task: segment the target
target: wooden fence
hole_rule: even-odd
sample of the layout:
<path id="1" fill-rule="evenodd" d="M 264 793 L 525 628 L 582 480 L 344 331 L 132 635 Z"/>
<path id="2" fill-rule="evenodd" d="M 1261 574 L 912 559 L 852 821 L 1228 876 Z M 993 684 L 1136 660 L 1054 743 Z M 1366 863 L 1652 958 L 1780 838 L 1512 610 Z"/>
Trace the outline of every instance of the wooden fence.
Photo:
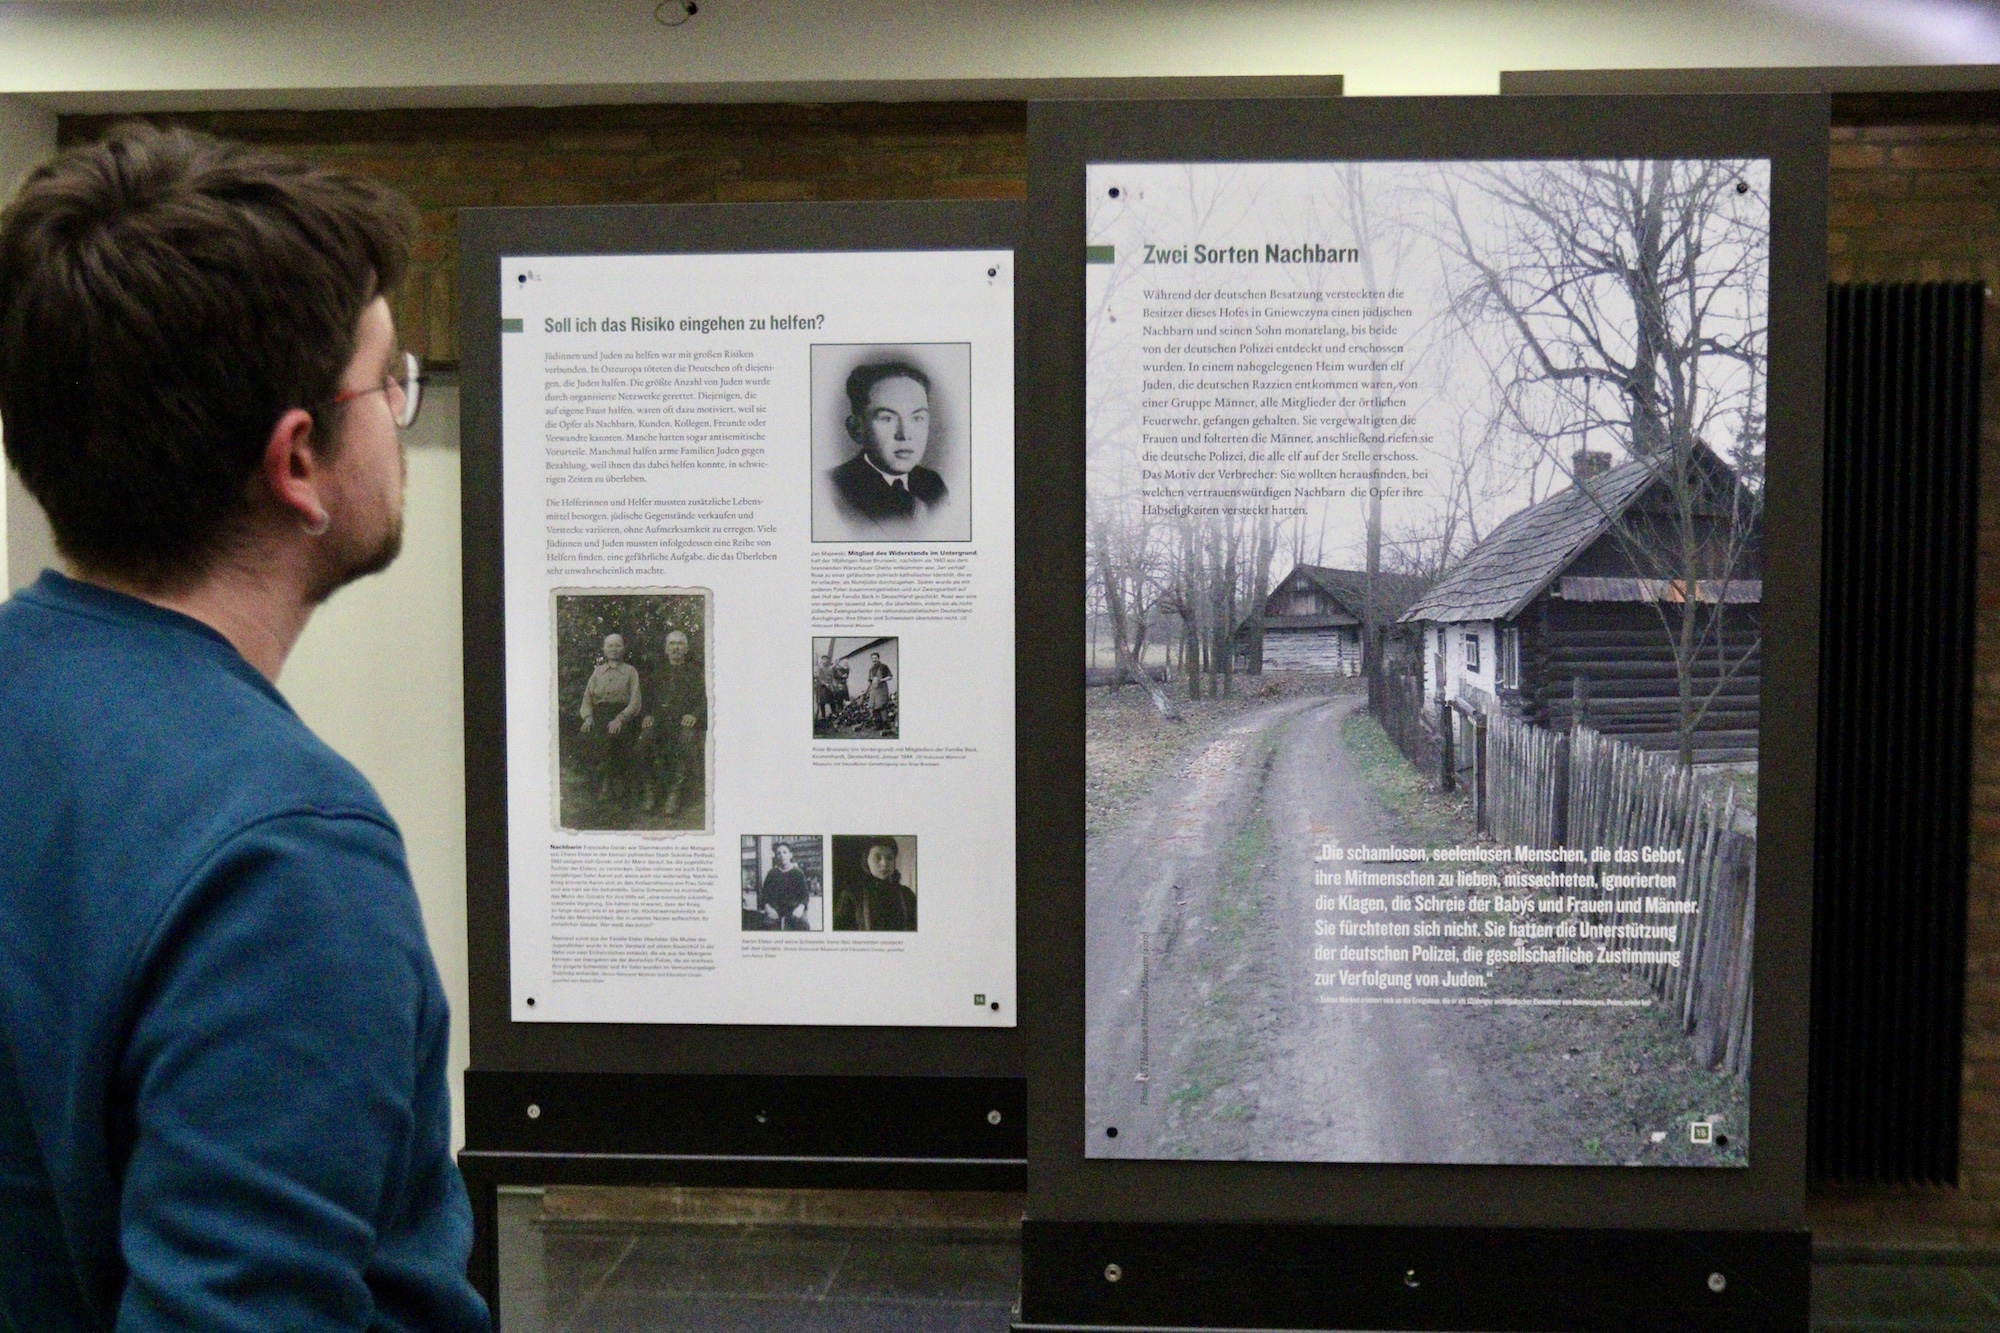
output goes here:
<path id="1" fill-rule="evenodd" d="M 1431 781 L 1450 787 L 1451 761 L 1448 736 L 1441 733 L 1434 717 L 1428 715 L 1422 699 L 1421 681 L 1414 674 L 1382 673 L 1371 676 L 1368 681 L 1370 711 L 1406 759 Z"/>
<path id="2" fill-rule="evenodd" d="M 1488 718 L 1487 806 L 1492 837 L 1504 844 L 1520 843 L 1543 848 L 1563 845 L 1570 736 L 1518 722 L 1503 716 Z"/>
<path id="3" fill-rule="evenodd" d="M 1665 848 L 1679 851 L 1681 862 L 1599 867 L 1605 871 L 1677 872 L 1675 889 L 1616 892 L 1605 895 L 1625 904 L 1664 897 L 1693 910 L 1674 915 L 1633 911 L 1609 913 L 1601 920 L 1613 926 L 1677 919 L 1687 924 L 1677 933 L 1679 966 L 1659 962 L 1635 965 L 1692 1038 L 1697 1057 L 1709 1068 L 1740 1075 L 1750 1067 L 1752 976 L 1756 883 L 1756 836 L 1738 828 L 1735 787 L 1729 784 L 1721 795 L 1672 755 L 1646 751 L 1580 726 L 1571 733 L 1567 781 L 1568 829 L 1564 845 L 1577 848 Z"/>
<path id="4" fill-rule="evenodd" d="M 1588 863 L 1601 882 L 1604 874 L 1672 874 L 1673 888 L 1620 888 L 1574 894 L 1631 905 L 1627 910 L 1583 915 L 1593 943 L 1657 954 L 1677 950 L 1678 965 L 1657 961 L 1618 965 L 1643 977 L 1689 1036 L 1697 1057 L 1708 1068 L 1739 1075 L 1748 1069 L 1751 1048 L 1752 970 L 1756 887 L 1756 836 L 1741 828 L 1733 784 L 1719 792 L 1670 753 L 1648 751 L 1582 726 L 1556 733 L 1497 714 L 1477 719 L 1478 761 L 1461 766 L 1453 752 L 1473 758 L 1454 732 L 1473 732 L 1452 710 L 1426 710 L 1416 678 L 1391 674 L 1370 682 L 1371 710 L 1416 769 L 1445 789 L 1463 783 L 1473 788 L 1479 827 L 1501 844 L 1578 850 L 1664 848 L 1679 861 Z M 1621 928 L 1681 922 L 1672 947 Z M 1647 898 L 1676 905 L 1668 911 L 1645 911 Z"/>

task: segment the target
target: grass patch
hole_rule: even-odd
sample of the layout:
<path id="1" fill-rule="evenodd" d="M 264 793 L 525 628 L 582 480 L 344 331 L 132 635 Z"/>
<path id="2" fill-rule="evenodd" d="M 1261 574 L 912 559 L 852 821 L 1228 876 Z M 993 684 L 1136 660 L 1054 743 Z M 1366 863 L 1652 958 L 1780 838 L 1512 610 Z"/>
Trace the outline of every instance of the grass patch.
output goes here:
<path id="1" fill-rule="evenodd" d="M 1228 1094 L 1246 1077 L 1245 1062 L 1256 1054 L 1258 1042 L 1243 1018 L 1258 1007 L 1253 989 L 1258 970 L 1244 966 L 1244 951 L 1261 947 L 1256 935 L 1265 908 L 1260 888 L 1270 860 L 1271 830 L 1260 791 L 1290 722 L 1266 732 L 1259 757 L 1259 794 L 1243 827 L 1231 839 L 1204 911 L 1190 917 L 1196 939 L 1185 984 L 1189 997 L 1200 996 L 1199 1002 L 1185 1006 L 1186 1024 L 1170 1053 L 1177 1085 L 1167 1100 L 1185 1132 L 1195 1121 L 1241 1123 L 1251 1119 L 1253 1110 Z"/>
<path id="2" fill-rule="evenodd" d="M 1729 1166 L 1748 1160 L 1748 1096 L 1745 1081 L 1700 1067 L 1669 1006 L 1659 1002 L 1650 1008 L 1595 1009 L 1575 1007 L 1501 1010 L 1477 1030 L 1479 1061 L 1500 1084 L 1540 1090 L 1524 1111 L 1541 1122 L 1538 1138 L 1560 1161 L 1592 1165 Z M 1642 979 L 1617 969 L 1508 968 L 1496 977 L 1496 992 L 1515 994 L 1640 998 L 1651 992 Z M 1698 1119 L 1710 1119 L 1727 1142 L 1700 1146 L 1691 1142 L 1687 1124 Z"/>
<path id="3" fill-rule="evenodd" d="M 1757 812 L 1758 783 L 1759 773 L 1757 763 L 1707 766 L 1698 768 L 1697 773 L 1707 786 L 1718 803 L 1733 789 L 1740 827 L 1747 821 L 1753 833 Z"/>
<path id="4" fill-rule="evenodd" d="M 1356 773 L 1386 809 L 1404 825 L 1407 839 L 1414 845 L 1432 848 L 1483 840 L 1476 833 L 1471 800 L 1464 793 L 1442 793 L 1434 790 L 1432 780 L 1409 762 L 1372 714 L 1358 708 L 1343 721 L 1341 738 Z"/>
<path id="5" fill-rule="evenodd" d="M 1227 874 L 1217 889 L 1209 916 L 1217 929 L 1215 942 L 1232 948 L 1241 943 L 1255 926 L 1264 905 L 1259 891 L 1261 874 L 1267 869 L 1271 829 L 1260 804 L 1249 823 L 1235 835 L 1230 845 Z M 1269 753 L 1264 761 L 1268 769 Z"/>

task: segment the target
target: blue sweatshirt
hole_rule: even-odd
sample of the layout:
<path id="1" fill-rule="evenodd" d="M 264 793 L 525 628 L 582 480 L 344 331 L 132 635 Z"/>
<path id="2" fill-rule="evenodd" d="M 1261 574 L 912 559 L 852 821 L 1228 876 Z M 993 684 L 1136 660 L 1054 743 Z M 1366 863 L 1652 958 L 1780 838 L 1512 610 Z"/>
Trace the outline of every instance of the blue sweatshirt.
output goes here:
<path id="1" fill-rule="evenodd" d="M 465 1277 L 471 1210 L 449 1151 L 446 1006 L 395 827 L 366 780 L 303 726 L 274 688 L 207 626 L 143 602 L 47 573 L 0 608 L 0 1326 L 26 1330 L 486 1330 L 487 1312 Z"/>

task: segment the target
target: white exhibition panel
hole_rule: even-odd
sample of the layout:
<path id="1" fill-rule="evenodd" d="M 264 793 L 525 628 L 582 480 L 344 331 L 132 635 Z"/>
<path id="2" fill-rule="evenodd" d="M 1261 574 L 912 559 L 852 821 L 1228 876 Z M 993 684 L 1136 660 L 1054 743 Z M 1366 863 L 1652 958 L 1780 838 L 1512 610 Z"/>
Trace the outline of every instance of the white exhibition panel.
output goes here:
<path id="1" fill-rule="evenodd" d="M 521 257 L 502 259 L 502 382 L 511 1015 L 516 1022 L 953 1026 L 1015 1025 L 1013 254 L 1003 251 Z M 910 519 L 858 516 L 842 505 L 832 476 L 867 430 L 847 425 L 849 372 L 885 365 L 899 410 L 919 409 Z M 767 881 L 781 840 L 811 895 L 796 913 Z M 824 707 L 816 682 L 835 653 L 864 681 Z M 860 876 L 888 869 L 903 887 L 893 897 L 869 896 Z M 603 740 L 610 715 L 643 733 Z M 584 728 L 582 695 L 607 696 Z"/>

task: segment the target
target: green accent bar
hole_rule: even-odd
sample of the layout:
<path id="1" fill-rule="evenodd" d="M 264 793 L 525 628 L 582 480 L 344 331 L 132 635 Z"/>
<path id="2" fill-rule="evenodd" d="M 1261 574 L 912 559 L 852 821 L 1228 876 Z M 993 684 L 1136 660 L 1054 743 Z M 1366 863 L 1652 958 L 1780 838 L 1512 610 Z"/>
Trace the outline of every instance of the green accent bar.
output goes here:
<path id="1" fill-rule="evenodd" d="M 518 318 L 510 319 L 502 318 L 500 326 L 501 333 L 518 333 L 523 332 L 523 320 Z"/>
<path id="2" fill-rule="evenodd" d="M 1115 262 L 1115 245 L 1086 245 L 1086 264 L 1111 264 Z"/>

